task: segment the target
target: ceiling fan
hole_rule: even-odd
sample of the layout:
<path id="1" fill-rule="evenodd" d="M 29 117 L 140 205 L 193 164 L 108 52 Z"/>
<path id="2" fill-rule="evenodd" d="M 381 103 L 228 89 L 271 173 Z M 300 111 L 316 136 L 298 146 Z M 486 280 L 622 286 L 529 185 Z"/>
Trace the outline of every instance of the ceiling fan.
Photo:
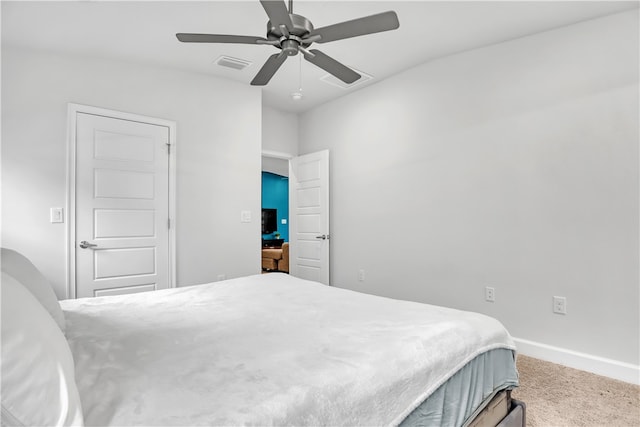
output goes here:
<path id="1" fill-rule="evenodd" d="M 361 77 L 358 73 L 327 55 L 316 49 L 308 49 L 314 43 L 323 43 L 370 34 L 392 30 L 399 28 L 399 22 L 396 14 L 393 10 L 315 29 L 310 20 L 303 16 L 293 13 L 293 0 L 289 0 L 289 6 L 288 11 L 284 0 L 260 0 L 268 18 L 266 38 L 251 36 L 181 33 L 175 34 L 179 41 L 189 43 L 228 43 L 270 45 L 280 49 L 279 53 L 271 55 L 251 82 L 251 85 L 261 86 L 266 85 L 288 57 L 297 55 L 300 51 L 306 60 L 314 64 L 348 84 L 355 82 Z"/>

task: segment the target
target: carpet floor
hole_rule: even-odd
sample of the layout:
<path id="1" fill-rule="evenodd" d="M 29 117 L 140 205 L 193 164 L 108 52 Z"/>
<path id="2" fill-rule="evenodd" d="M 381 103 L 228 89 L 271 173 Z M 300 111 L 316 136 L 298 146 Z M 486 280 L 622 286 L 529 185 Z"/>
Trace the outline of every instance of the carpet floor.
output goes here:
<path id="1" fill-rule="evenodd" d="M 635 385 L 600 376 L 537 359 L 519 355 L 517 361 L 517 365 L 520 376 L 520 385 L 511 396 L 526 403 L 526 416 L 527 426 L 534 427 L 571 426 L 598 427 L 602 426 L 623 427 L 640 426 L 640 387 Z"/>

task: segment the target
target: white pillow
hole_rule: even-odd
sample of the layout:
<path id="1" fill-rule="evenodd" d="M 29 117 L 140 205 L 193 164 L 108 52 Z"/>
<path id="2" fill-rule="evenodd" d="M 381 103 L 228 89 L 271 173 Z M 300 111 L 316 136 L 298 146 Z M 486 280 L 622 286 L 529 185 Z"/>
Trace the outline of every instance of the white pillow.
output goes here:
<path id="1" fill-rule="evenodd" d="M 11 249 L 1 248 L 1 270 L 14 278 L 30 291 L 54 319 L 64 333 L 66 327 L 65 318 L 53 289 L 48 281 L 35 266 L 23 255 Z"/>
<path id="2" fill-rule="evenodd" d="M 2 347 L 1 351 L 2 425 L 47 426 L 83 426 L 83 420 L 80 400 L 75 380 L 73 358 L 68 344 L 60 329 L 47 312 L 30 292 L 11 276 L 1 273 L 1 329 Z"/>

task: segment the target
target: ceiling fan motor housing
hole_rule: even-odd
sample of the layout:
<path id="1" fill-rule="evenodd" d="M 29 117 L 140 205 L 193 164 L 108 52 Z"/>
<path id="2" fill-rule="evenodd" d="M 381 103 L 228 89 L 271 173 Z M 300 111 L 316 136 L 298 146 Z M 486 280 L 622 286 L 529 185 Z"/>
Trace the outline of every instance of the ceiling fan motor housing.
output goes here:
<path id="1" fill-rule="evenodd" d="M 312 44 L 301 41 L 312 32 L 314 28 L 311 22 L 306 18 L 300 15 L 294 14 L 289 14 L 289 15 L 293 24 L 293 29 L 288 29 L 290 35 L 285 35 L 280 28 L 273 25 L 270 20 L 267 24 L 267 39 L 272 40 L 280 40 L 280 46 L 285 54 L 292 57 L 298 53 L 298 46 L 301 46 L 305 48 Z"/>

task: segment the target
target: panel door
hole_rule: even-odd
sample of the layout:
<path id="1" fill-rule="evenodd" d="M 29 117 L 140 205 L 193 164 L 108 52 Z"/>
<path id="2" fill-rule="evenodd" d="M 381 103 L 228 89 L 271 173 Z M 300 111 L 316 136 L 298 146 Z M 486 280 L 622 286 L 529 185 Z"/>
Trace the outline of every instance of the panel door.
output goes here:
<path id="1" fill-rule="evenodd" d="M 289 189 L 290 199 L 290 272 L 294 276 L 330 285 L 329 262 L 330 245 L 329 234 L 329 150 L 325 150 L 290 159 Z"/>
<path id="2" fill-rule="evenodd" d="M 131 293 L 160 289 L 169 287 L 169 127 L 85 113 L 78 113 L 76 123 L 76 156 L 75 235 L 76 297 L 87 297 Z"/>

